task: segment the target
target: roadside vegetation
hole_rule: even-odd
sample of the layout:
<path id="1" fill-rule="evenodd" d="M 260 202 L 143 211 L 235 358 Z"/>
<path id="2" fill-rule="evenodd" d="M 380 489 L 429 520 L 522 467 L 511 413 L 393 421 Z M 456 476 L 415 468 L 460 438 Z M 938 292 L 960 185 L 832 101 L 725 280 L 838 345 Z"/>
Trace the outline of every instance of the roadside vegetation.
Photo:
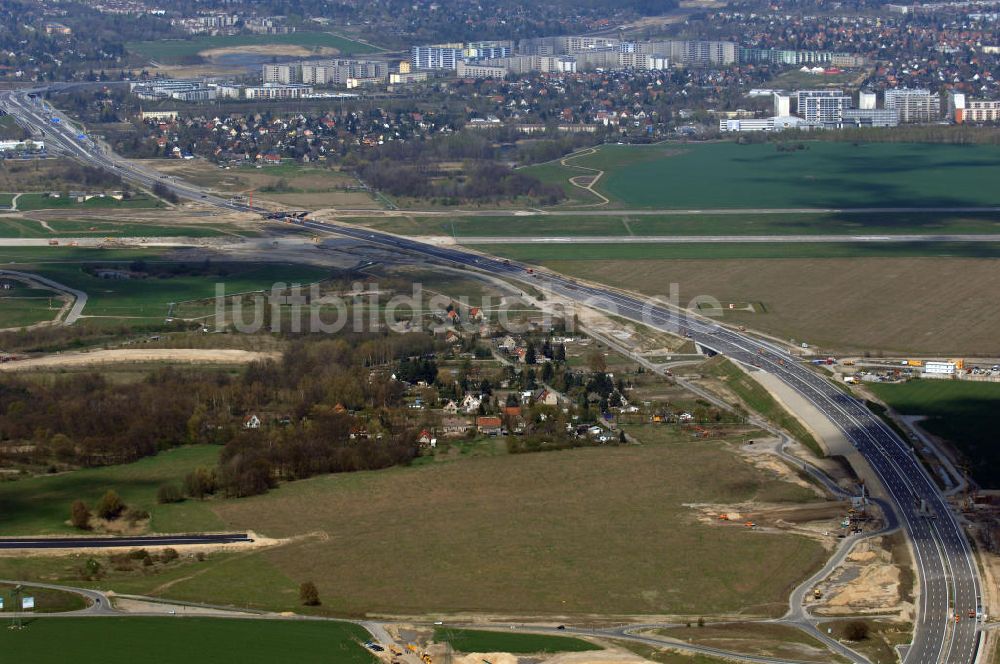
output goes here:
<path id="1" fill-rule="evenodd" d="M 824 644 L 794 627 L 777 624 L 751 623 L 730 623 L 715 625 L 701 621 L 692 626 L 655 630 L 658 634 L 683 641 L 751 655 L 772 657 L 807 662 L 848 662 L 842 657 L 831 653 Z"/>
<path id="2" fill-rule="evenodd" d="M 742 401 L 750 409 L 786 431 L 812 451 L 816 456 L 823 456 L 822 448 L 816 440 L 801 423 L 768 393 L 766 389 L 745 372 L 721 356 L 708 361 L 702 365 L 702 371 L 718 379 Z"/>
<path id="3" fill-rule="evenodd" d="M 883 661 L 888 662 L 897 660 L 896 646 L 908 644 L 912 641 L 913 629 L 912 624 L 883 621 L 876 619 L 858 618 L 821 623 L 816 626 L 823 631 L 831 628 L 833 637 L 861 653 L 873 661 Z"/>

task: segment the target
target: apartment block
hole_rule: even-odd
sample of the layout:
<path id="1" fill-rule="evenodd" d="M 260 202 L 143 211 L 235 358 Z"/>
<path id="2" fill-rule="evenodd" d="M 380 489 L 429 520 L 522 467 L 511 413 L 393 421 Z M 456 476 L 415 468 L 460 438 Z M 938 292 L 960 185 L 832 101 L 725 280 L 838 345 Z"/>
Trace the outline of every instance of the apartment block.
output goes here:
<path id="1" fill-rule="evenodd" d="M 1000 100 L 982 100 L 968 99 L 964 93 L 950 92 L 948 99 L 948 110 L 949 118 L 959 125 L 966 122 L 985 123 L 1000 122 Z"/>
<path id="2" fill-rule="evenodd" d="M 940 117 L 940 97 L 929 90 L 923 89 L 896 88 L 884 91 L 884 105 L 886 109 L 898 111 L 900 123 L 923 123 L 937 121 Z"/>
<path id="3" fill-rule="evenodd" d="M 488 66 L 477 63 L 467 63 L 464 61 L 459 61 L 456 72 L 459 78 L 488 79 L 486 78 L 500 79 L 504 78 L 508 72 L 506 68 L 498 66 Z"/>
<path id="4" fill-rule="evenodd" d="M 443 45 L 419 46 L 412 46 L 410 64 L 414 70 L 456 70 L 458 62 L 462 60 L 463 44 L 441 44 Z"/>

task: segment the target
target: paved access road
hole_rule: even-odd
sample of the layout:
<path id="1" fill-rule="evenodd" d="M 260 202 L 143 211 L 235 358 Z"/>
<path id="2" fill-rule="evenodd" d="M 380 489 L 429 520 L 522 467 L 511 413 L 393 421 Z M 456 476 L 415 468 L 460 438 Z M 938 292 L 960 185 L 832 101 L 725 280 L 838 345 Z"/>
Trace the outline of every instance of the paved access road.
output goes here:
<path id="1" fill-rule="evenodd" d="M 218 544 L 245 543 L 253 541 L 247 533 L 231 533 L 229 534 L 211 534 L 136 536 L 132 537 L 57 537 L 0 538 L 0 549 L 59 549 L 136 547 L 169 546 L 192 544 Z"/>
<path id="2" fill-rule="evenodd" d="M 881 480 L 913 545 L 921 595 L 918 599 L 914 641 L 906 653 L 905 664 L 971 664 L 976 658 L 980 637 L 977 621 L 967 615 L 980 609 L 980 580 L 970 544 L 942 495 L 905 443 L 861 402 L 842 391 L 780 347 L 747 336 L 704 319 L 648 299 L 603 286 L 579 282 L 551 272 L 542 272 L 524 264 L 482 256 L 454 247 L 432 246 L 417 240 L 345 225 L 298 221 L 309 230 L 344 236 L 433 260 L 483 271 L 502 278 L 533 284 L 588 307 L 621 316 L 657 329 L 686 336 L 695 342 L 739 362 L 769 371 L 823 412 L 857 448 Z M 105 168 L 147 187 L 159 181 L 178 196 L 236 211 L 267 213 L 264 209 L 234 203 L 187 184 L 148 172 L 79 138 L 68 119 L 28 98 L 25 91 L 0 93 L 0 103 L 23 124 L 36 130 L 46 129 L 49 144 L 89 164 Z M 632 211 L 603 211 L 618 216 Z"/>

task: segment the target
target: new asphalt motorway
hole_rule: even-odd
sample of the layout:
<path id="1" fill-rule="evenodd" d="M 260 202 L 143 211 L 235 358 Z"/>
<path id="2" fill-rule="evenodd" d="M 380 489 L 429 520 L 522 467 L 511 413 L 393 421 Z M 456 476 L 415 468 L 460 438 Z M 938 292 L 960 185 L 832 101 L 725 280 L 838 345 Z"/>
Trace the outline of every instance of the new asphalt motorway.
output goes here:
<path id="1" fill-rule="evenodd" d="M 491 258 L 457 248 L 434 246 L 409 238 L 339 224 L 298 221 L 300 225 L 315 232 L 344 236 L 426 259 L 486 272 L 499 277 L 530 284 L 594 309 L 623 317 L 660 330 L 687 336 L 696 343 L 739 362 L 770 372 L 824 413 L 858 450 L 881 480 L 912 543 L 920 585 L 914 639 L 905 656 L 905 664 L 971 664 L 976 658 L 980 637 L 977 619 L 968 615 L 980 611 L 980 579 L 971 547 L 952 510 L 908 446 L 860 401 L 838 389 L 811 368 L 800 363 L 783 348 L 747 336 L 694 315 L 651 300 L 606 287 L 582 283 L 552 272 L 544 272 L 520 263 Z M 270 210 L 243 205 L 214 195 L 191 185 L 150 172 L 101 149 L 74 128 L 68 118 L 27 95 L 29 90 L 0 93 L 0 104 L 20 122 L 37 133 L 44 130 L 48 146 L 94 166 L 105 168 L 146 187 L 161 183 L 178 196 L 229 210 L 265 214 Z"/>

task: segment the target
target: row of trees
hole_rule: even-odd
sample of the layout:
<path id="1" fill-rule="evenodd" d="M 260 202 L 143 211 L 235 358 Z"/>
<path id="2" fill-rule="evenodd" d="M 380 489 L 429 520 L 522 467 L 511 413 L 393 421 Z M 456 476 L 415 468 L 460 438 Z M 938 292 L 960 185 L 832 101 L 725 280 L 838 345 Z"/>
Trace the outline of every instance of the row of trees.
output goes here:
<path id="1" fill-rule="evenodd" d="M 459 201 L 492 202 L 527 197 L 541 204 L 551 205 L 565 198 L 565 193 L 559 185 L 545 184 L 536 178 L 514 170 L 507 166 L 487 161 L 467 164 L 461 175 L 443 176 L 425 163 L 403 163 L 386 160 L 377 160 L 366 163 L 358 169 L 359 175 L 371 186 L 394 196 L 403 196 L 417 198 L 444 198 Z"/>

